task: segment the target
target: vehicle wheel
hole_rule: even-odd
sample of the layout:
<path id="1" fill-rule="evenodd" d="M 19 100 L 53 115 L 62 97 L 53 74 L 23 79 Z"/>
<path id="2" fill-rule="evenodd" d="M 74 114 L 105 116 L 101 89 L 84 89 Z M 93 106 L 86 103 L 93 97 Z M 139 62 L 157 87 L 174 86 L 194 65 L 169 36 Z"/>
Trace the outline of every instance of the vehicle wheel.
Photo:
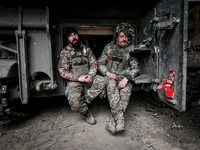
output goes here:
<path id="1" fill-rule="evenodd" d="M 35 104 L 32 102 L 31 102 L 28 104 L 22 104 L 21 100 L 20 99 L 16 101 L 11 108 L 6 109 L 6 111 L 9 117 L 12 118 L 27 118 L 31 117 L 36 114 L 39 110 L 39 107 L 35 106 L 37 105 Z"/>

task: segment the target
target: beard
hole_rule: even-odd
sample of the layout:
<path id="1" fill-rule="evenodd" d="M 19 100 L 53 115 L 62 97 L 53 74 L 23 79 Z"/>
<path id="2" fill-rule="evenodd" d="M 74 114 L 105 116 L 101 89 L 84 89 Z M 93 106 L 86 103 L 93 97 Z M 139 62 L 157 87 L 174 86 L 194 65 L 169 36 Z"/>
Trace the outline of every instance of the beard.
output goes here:
<path id="1" fill-rule="evenodd" d="M 75 39 L 71 42 L 69 42 L 72 46 L 74 49 L 80 49 L 81 45 L 81 42 L 79 40 Z"/>

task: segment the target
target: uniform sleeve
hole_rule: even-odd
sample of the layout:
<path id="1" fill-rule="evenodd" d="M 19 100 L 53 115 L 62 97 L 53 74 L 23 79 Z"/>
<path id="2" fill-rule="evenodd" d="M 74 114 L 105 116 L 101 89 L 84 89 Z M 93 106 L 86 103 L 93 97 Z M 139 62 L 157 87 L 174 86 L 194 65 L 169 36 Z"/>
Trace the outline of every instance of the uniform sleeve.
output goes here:
<path id="1" fill-rule="evenodd" d="M 88 75 L 91 75 L 93 78 L 96 74 L 97 70 L 97 60 L 93 53 L 92 54 L 92 50 L 90 49 L 88 49 L 89 55 L 89 66 L 90 66 L 89 70 Z"/>
<path id="2" fill-rule="evenodd" d="M 138 60 L 136 56 L 132 56 L 130 59 L 129 64 L 130 62 L 130 67 L 129 67 L 124 71 L 125 73 L 126 78 L 132 80 L 134 79 L 136 75 L 140 72 L 140 69 Z"/>
<path id="3" fill-rule="evenodd" d="M 108 46 L 107 44 L 104 48 L 102 53 L 98 60 L 98 68 L 100 72 L 104 75 L 106 75 L 106 73 L 108 70 L 106 66 L 108 60 L 107 47 Z"/>
<path id="4" fill-rule="evenodd" d="M 59 60 L 58 69 L 60 76 L 64 78 L 65 79 L 73 81 L 78 81 L 79 76 L 78 75 L 71 72 L 69 70 L 71 63 L 70 58 L 67 53 L 68 52 L 65 52 L 64 50 L 62 51 L 61 52 Z"/>

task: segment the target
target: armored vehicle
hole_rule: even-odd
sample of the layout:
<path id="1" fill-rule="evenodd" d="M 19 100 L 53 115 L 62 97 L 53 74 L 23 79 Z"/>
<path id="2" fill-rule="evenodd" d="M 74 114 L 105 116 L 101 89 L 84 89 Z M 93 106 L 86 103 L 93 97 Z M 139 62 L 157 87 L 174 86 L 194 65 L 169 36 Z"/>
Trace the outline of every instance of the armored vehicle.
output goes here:
<path id="1" fill-rule="evenodd" d="M 98 59 L 105 45 L 113 39 L 113 30 L 120 22 L 128 22 L 135 28 L 135 45 L 130 52 L 133 55 L 137 55 L 140 63 L 141 71 L 140 75 L 135 78 L 133 82 L 134 86 L 134 91 L 144 91 L 157 100 L 161 101 L 180 111 L 186 111 L 186 101 L 198 101 L 200 97 L 199 91 L 200 79 L 199 50 L 200 52 L 200 22 L 199 18 L 200 12 L 200 0 L 155 0 L 151 1 L 143 0 L 133 4 L 129 4 L 126 2 L 121 2 L 113 4 L 101 4 L 81 2 L 77 4 L 70 2 L 62 5 L 54 6 L 49 3 L 49 7 L 28 6 L 28 5 L 12 7 L 4 6 L 0 6 L 0 115 L 25 116 L 20 110 L 21 106 L 26 107 L 36 98 L 59 96 L 64 95 L 66 84 L 59 74 L 57 68 L 60 51 L 67 45 L 67 41 L 64 36 L 67 28 L 72 27 L 78 30 L 82 42 L 90 47 Z"/>

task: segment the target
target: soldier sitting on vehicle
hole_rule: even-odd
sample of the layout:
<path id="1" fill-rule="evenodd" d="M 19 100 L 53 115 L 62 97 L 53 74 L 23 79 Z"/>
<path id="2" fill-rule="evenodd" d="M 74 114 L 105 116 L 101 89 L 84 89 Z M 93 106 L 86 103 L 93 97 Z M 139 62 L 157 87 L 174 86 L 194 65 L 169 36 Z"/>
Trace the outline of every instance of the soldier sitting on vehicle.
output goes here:
<path id="1" fill-rule="evenodd" d="M 69 28 L 66 32 L 66 39 L 68 39 L 69 44 L 61 51 L 58 69 L 61 76 L 62 77 L 67 80 L 67 85 L 66 89 L 65 94 L 68 100 L 72 110 L 85 116 L 88 123 L 92 125 L 96 123 L 96 121 L 89 110 L 88 109 L 87 103 L 90 104 L 94 98 L 95 98 L 101 93 L 105 86 L 105 82 L 103 77 L 96 75 L 97 69 L 97 61 L 91 49 L 88 47 L 82 44 L 79 40 L 79 35 L 77 31 L 73 28 Z M 84 87 L 89 88 L 84 96 L 82 96 L 82 94 L 85 89 L 86 88 Z"/>
<path id="2" fill-rule="evenodd" d="M 122 23 L 118 25 L 114 31 L 114 37 L 113 41 L 105 46 L 103 51 L 101 55 L 98 60 L 99 70 L 105 77 L 105 79 L 107 87 L 107 91 L 108 99 L 110 104 L 112 115 L 109 122 L 106 126 L 106 129 L 110 131 L 113 134 L 117 133 L 116 132 L 125 130 L 124 121 L 124 112 L 126 111 L 132 91 L 132 83 L 128 81 L 131 80 L 139 73 L 139 69 L 138 62 L 136 57 L 131 57 L 129 53 L 134 46 L 133 42 L 134 40 L 134 31 L 130 24 L 128 23 Z"/>

